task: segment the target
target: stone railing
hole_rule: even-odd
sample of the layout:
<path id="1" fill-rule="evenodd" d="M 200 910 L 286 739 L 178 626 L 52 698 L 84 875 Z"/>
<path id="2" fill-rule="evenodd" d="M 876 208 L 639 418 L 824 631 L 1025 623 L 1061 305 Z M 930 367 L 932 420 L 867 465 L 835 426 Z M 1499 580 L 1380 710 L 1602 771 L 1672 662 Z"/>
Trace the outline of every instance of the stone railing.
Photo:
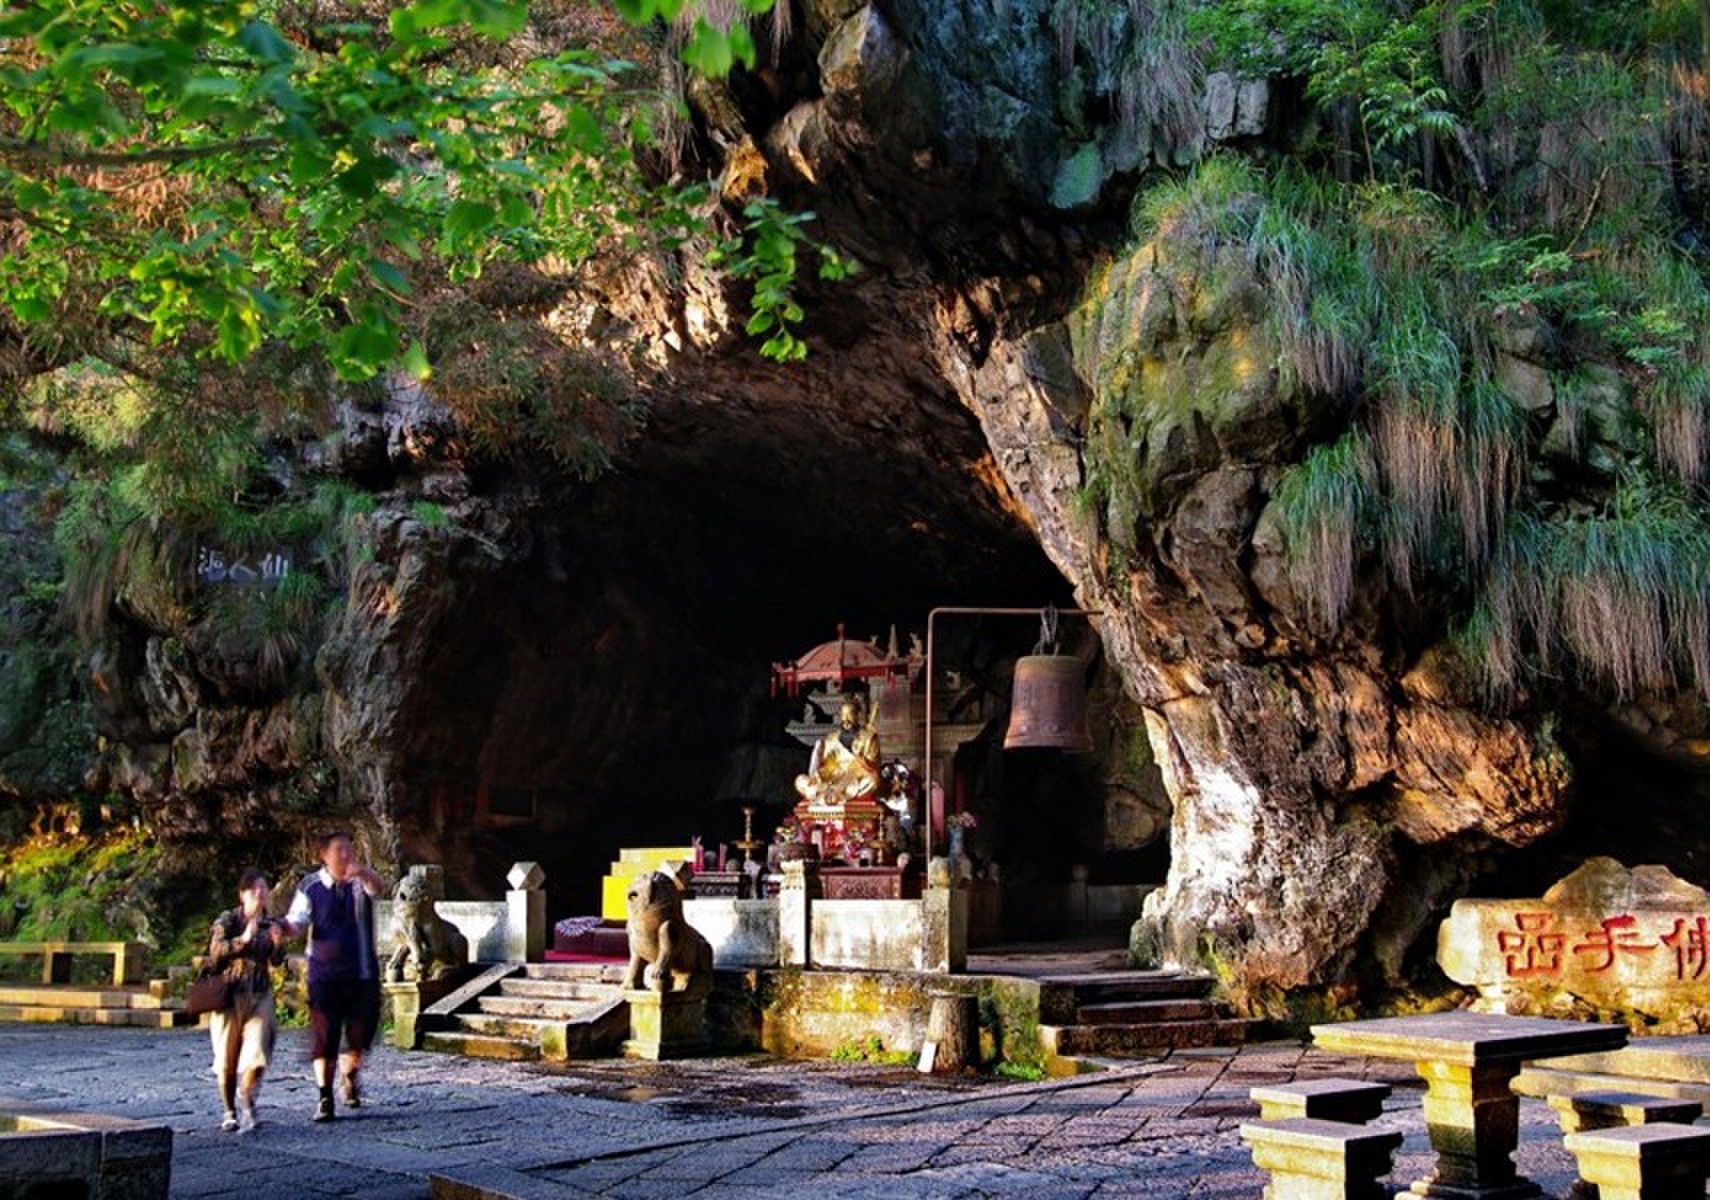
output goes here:
<path id="1" fill-rule="evenodd" d="M 707 898 L 684 902 L 686 921 L 704 935 L 713 947 L 715 966 L 724 969 L 752 969 L 785 966 L 955 973 L 966 966 L 969 905 L 967 889 L 942 860 L 934 860 L 924 894 L 919 899 L 826 899 L 821 896 L 814 864 L 796 861 L 783 863 L 784 879 L 777 897 L 764 899 Z"/>
<path id="2" fill-rule="evenodd" d="M 503 900 L 488 901 L 435 899 L 435 912 L 465 937 L 470 962 L 543 962 L 547 941 L 546 898 L 543 888 L 545 874 L 536 862 L 516 862 L 507 874 L 508 889 Z M 374 901 L 377 950 L 383 962 L 395 948 L 394 902 L 388 898 Z M 438 875 L 438 866 L 428 867 L 429 875 Z"/>

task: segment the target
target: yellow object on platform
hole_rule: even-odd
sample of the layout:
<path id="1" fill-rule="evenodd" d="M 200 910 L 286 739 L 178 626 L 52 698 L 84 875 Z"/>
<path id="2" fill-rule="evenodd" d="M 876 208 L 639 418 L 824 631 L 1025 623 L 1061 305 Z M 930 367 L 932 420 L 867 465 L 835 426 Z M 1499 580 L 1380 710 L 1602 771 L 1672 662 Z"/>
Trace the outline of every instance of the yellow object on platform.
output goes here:
<path id="1" fill-rule="evenodd" d="M 612 863 L 610 872 L 602 880 L 601 916 L 607 919 L 622 920 L 627 918 L 627 895 L 630 885 L 637 876 L 649 874 L 663 867 L 674 867 L 693 856 L 693 847 L 679 847 L 628 848 L 620 850 L 618 860 Z"/>

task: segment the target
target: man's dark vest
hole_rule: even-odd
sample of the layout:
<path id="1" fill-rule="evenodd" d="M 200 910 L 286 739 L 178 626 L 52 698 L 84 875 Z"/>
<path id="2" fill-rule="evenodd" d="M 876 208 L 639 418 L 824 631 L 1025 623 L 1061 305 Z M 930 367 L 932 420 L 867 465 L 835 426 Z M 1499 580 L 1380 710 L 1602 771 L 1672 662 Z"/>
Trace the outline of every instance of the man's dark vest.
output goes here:
<path id="1" fill-rule="evenodd" d="M 302 885 L 310 906 L 309 976 L 311 983 L 378 978 L 371 921 L 372 908 L 358 883 L 351 881 L 329 887 L 318 874 Z"/>

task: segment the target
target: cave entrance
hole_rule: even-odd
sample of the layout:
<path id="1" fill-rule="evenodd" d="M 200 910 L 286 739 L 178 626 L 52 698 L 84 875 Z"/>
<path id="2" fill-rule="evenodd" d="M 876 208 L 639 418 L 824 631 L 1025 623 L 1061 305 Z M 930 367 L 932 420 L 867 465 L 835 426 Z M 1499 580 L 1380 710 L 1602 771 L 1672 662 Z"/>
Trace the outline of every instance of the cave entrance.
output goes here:
<path id="1" fill-rule="evenodd" d="M 991 483 L 997 474 L 973 419 L 955 403 L 942 404 L 930 437 L 795 401 L 766 422 L 688 429 L 689 417 L 662 411 L 645 441 L 646 458 L 539 502 L 529 518 L 527 551 L 471 578 L 418 682 L 400 830 L 406 860 L 443 862 L 449 895 L 496 896 L 513 860 L 542 864 L 553 919 L 600 912 L 602 880 L 623 848 L 732 844 L 742 836 L 745 804 L 755 809 L 755 835 L 765 839 L 796 803 L 793 779 L 806 769 L 810 749 L 788 732 L 804 701 L 771 693 L 771 667 L 836 634 L 909 646 L 932 608 L 951 603 L 1075 607 L 1070 588 L 1046 557 L 1014 502 Z M 1121 915 L 1053 896 L 1162 881 L 1162 788 L 1124 773 L 1139 715 L 1102 664 L 1094 670 L 1093 714 L 1100 750 L 1079 763 L 1049 751 L 1019 757 L 1000 752 L 1013 661 L 1035 642 L 1037 625 L 973 622 L 939 630 L 941 720 L 962 716 L 956 683 L 984 696 L 977 724 L 956 756 L 950 785 L 962 790 L 979 821 L 970 844 L 989 903 L 980 939 L 1076 934 L 1092 921 L 1118 926 Z M 832 427 L 795 428 L 810 418 Z M 869 439 L 852 449 L 852 429 Z"/>

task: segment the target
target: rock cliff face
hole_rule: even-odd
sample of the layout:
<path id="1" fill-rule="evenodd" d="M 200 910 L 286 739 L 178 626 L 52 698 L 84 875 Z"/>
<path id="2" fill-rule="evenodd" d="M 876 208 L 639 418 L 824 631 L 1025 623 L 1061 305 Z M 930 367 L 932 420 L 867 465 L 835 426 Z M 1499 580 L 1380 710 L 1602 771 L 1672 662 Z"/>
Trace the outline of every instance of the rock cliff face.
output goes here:
<path id="1" fill-rule="evenodd" d="M 1064 27 L 1069 7 L 1011 2 L 979 19 L 965 6 L 898 2 L 853 11 L 818 46 L 818 92 L 752 138 L 764 148 L 774 186 L 803 193 L 833 234 L 881 272 L 900 259 L 936 268 L 893 302 L 916 313 L 918 351 L 979 422 L 1005 486 L 1083 606 L 1101 611 L 1105 652 L 1138 704 L 1174 806 L 1169 883 L 1150 900 L 1136 949 L 1162 961 L 1215 965 L 1255 1008 L 1282 992 L 1364 979 L 1398 982 L 1447 902 L 1526 846 L 1561 854 L 1575 785 L 1613 741 L 1628 744 L 1649 717 L 1564 693 L 1489 701 L 1449 626 L 1465 582 L 1395 579 L 1371 543 L 1355 546 L 1333 605 L 1345 620 L 1324 621 L 1326 579 L 1309 577 L 1288 547 L 1277 491 L 1285 473 L 1350 422 L 1344 393 L 1370 381 L 1300 378 L 1277 332 L 1288 286 L 1239 240 L 1166 223 L 1127 250 L 1100 221 L 1099 203 L 1123 203 L 1138 172 L 1194 161 L 1217 144 L 1284 136 L 1289 119 L 1262 85 L 1200 74 L 1163 26 Z M 1491 461 L 1486 495 L 1462 506 L 1484 513 L 1516 491 L 1574 512 L 1573 480 L 1593 491 L 1636 454 L 1631 394 L 1618 372 L 1570 360 L 1549 328 L 1522 315 L 1497 335 L 1493 373 L 1524 428 L 1524 479 Z M 1653 683 L 1649 707 L 1677 713 L 1660 737 L 1688 767 L 1697 704 Z M 887 206 L 915 216 L 882 253 L 872 243 Z M 1148 61 L 1178 68 L 1112 79 L 1107 63 Z M 1572 400 L 1561 380 L 1575 366 Z"/>
<path id="2" fill-rule="evenodd" d="M 933 605 L 1075 602 L 1098 611 L 1105 659 L 1127 697 L 1103 711 L 1103 738 L 1142 728 L 1171 803 L 1169 875 L 1136 934 L 1137 951 L 1160 961 L 1214 966 L 1255 1009 L 1286 991 L 1405 977 L 1446 904 L 1497 867 L 1572 851 L 1569 799 L 1629 778 L 1641 813 L 1663 793 L 1699 791 L 1710 750 L 1700 704 L 1656 686 L 1615 708 L 1571 692 L 1487 700 L 1448 626 L 1465 587 L 1427 572 L 1401 581 L 1369 537 L 1304 569 L 1281 497 L 1288 473 L 1350 426 L 1348 394 L 1368 385 L 1325 354 L 1317 378 L 1287 367 L 1286 280 L 1240 242 L 1186 222 L 1155 221 L 1132 241 L 1124 219 L 1137 186 L 1225 147 L 1258 151 L 1285 138 L 1294 115 L 1264 84 L 1200 70 L 1161 6 L 825 0 L 808 0 L 799 27 L 767 70 L 697 91 L 697 147 L 722 163 L 728 200 L 765 190 L 820 216 L 814 231 L 860 260 L 861 274 L 840 286 L 806 285 L 808 360 L 785 368 L 763 362 L 740 334 L 742 296 L 712 285 L 694 264 L 629 264 L 581 282 L 545 322 L 563 336 L 597 338 L 623 357 L 648 410 L 647 428 L 595 483 L 567 482 L 547 465 L 483 461 L 436 399 L 405 387 L 342 409 L 332 436 L 297 448 L 290 472 L 360 483 L 377 500 L 351 520 L 362 550 L 324 568 L 341 601 L 273 674 L 133 569 L 94 667 L 97 708 L 111 746 L 98 781 L 152 801 L 181 832 L 262 827 L 284 810 L 364 812 L 385 858 L 444 860 L 455 889 L 495 888 L 480 870 L 561 846 L 561 870 L 593 877 L 614 846 L 656 841 L 665 829 L 729 830 L 735 802 L 786 790 L 801 752 L 778 740 L 757 667 L 833 635 L 913 631 Z M 1644 452 L 1621 376 L 1581 365 L 1568 398 L 1562 353 L 1547 324 L 1517 321 L 1492 368 L 1523 414 L 1525 474 L 1465 502 L 1483 521 L 1510 491 L 1615 475 L 1623 458 Z M 1133 850 L 1169 808 L 1131 779 L 1112 789 L 1105 845 Z M 1259 202 L 1237 186 L 1223 197 L 1231 211 Z M 1687 869 L 1699 840 L 1674 838 Z M 1581 840 L 1613 836 L 1593 820 Z"/>

